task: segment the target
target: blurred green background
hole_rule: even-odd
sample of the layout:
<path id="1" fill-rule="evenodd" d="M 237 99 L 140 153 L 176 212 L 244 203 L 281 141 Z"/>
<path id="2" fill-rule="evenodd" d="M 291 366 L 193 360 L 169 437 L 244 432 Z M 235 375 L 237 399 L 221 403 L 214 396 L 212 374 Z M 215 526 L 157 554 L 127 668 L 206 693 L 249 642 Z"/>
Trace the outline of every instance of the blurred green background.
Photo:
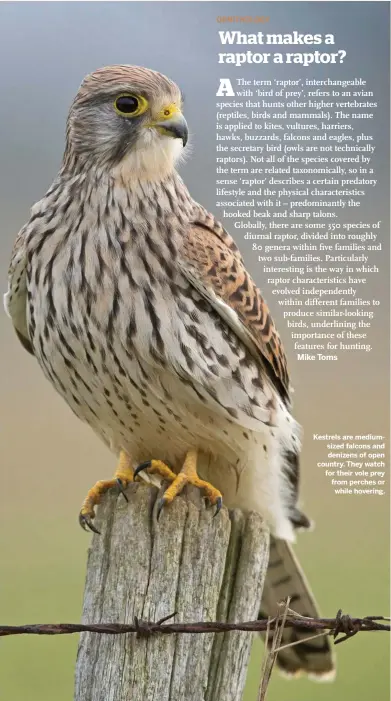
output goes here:
<path id="1" fill-rule="evenodd" d="M 383 249 L 377 262 L 381 272 L 370 279 L 365 294 L 382 300 L 371 330 L 371 354 L 347 353 L 336 363 L 298 363 L 281 311 L 274 304 L 273 313 L 287 349 L 295 390 L 295 413 L 305 430 L 302 494 L 305 510 L 316 521 L 316 532 L 299 536 L 297 551 L 325 616 L 334 616 L 338 609 L 356 616 L 387 614 L 389 607 L 389 504 L 388 497 L 337 497 L 317 463 L 325 454 L 324 445 L 312 442 L 312 433 L 389 433 L 389 360 L 388 175 L 389 2 L 279 2 L 275 3 L 151 2 L 32 2 L 0 3 L 0 8 L 0 64 L 4 68 L 0 80 L 0 141 L 1 278 L 4 286 L 13 237 L 27 219 L 30 205 L 44 194 L 61 162 L 67 110 L 84 74 L 100 66 L 120 62 L 150 66 L 169 75 L 183 88 L 194 147 L 192 158 L 181 170 L 193 196 L 211 210 L 215 210 L 215 95 L 221 70 L 217 62 L 218 42 L 216 16 L 223 12 L 270 15 L 273 31 L 335 32 L 338 47 L 348 50 L 344 65 L 334 67 L 333 77 L 365 76 L 381 103 L 373 128 L 378 147 L 374 159 L 380 183 L 355 216 L 370 221 L 382 220 Z M 34 360 L 20 346 L 5 314 L 0 315 L 1 361 L 0 429 L 1 433 L 0 492 L 0 623 L 7 624 L 80 621 L 88 538 L 77 524 L 77 515 L 86 491 L 97 479 L 111 476 L 115 460 L 89 430 L 79 422 L 47 383 Z M 77 636 L 21 637 L 0 638 L 0 701 L 72 701 Z M 389 699 L 389 635 L 378 633 L 364 633 L 337 647 L 338 675 L 333 685 L 273 678 L 267 701 L 385 701 Z M 263 648 L 258 640 L 254 647 L 245 701 L 255 701 Z M 247 241 L 236 235 L 247 264 L 269 300 L 273 299 Z M 269 65 L 261 68 L 263 77 L 302 77 L 302 69 Z M 328 77 L 330 66 L 316 66 L 308 77 Z M 246 66 L 246 77 L 259 76 L 260 66 Z M 236 69 L 224 65 L 224 77 L 235 73 Z"/>

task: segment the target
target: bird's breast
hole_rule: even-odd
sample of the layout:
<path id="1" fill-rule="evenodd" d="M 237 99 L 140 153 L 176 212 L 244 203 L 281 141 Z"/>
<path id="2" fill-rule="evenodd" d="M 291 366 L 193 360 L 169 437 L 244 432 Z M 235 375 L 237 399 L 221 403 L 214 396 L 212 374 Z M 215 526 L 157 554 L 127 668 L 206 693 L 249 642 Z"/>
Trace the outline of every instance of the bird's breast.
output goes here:
<path id="1" fill-rule="evenodd" d="M 43 263 L 46 253 L 42 248 L 40 261 L 32 259 L 29 280 L 29 321 L 35 354 L 47 377 L 79 417 L 90 424 L 111 447 L 127 446 L 133 454 L 145 460 L 145 445 L 155 449 L 160 456 L 165 452 L 180 456 L 192 445 L 200 443 L 206 426 L 210 427 L 210 450 L 214 444 L 217 418 L 206 402 L 201 401 L 196 376 L 212 368 L 216 376 L 216 356 L 212 351 L 213 341 L 205 330 L 211 322 L 207 304 L 173 266 L 153 273 L 145 250 L 126 250 L 124 258 L 102 249 L 97 254 L 96 243 L 88 240 L 82 249 L 79 245 L 57 252 L 53 262 Z M 83 267 L 79 262 L 83 250 Z M 195 378 L 192 387 L 188 377 Z"/>
<path id="2" fill-rule="evenodd" d="M 123 417 L 135 401 L 143 415 L 152 418 L 153 408 L 146 406 L 149 394 L 156 391 L 159 402 L 172 401 L 180 409 L 170 408 L 179 416 L 184 411 L 193 416 L 202 407 L 208 407 L 207 414 L 201 418 L 201 426 L 214 414 L 220 414 L 228 420 L 238 417 L 238 405 L 244 426 L 256 428 L 259 420 L 268 420 L 270 412 L 264 407 L 265 397 L 253 398 L 259 369 L 239 339 L 209 302 L 193 286 L 182 271 L 174 234 L 167 220 L 163 236 L 158 228 L 141 221 L 119 228 L 115 219 L 108 226 L 80 228 L 71 235 L 59 230 L 37 240 L 30 250 L 28 277 L 28 324 L 35 355 L 48 378 L 79 416 L 92 424 L 99 422 L 99 429 L 113 421 L 118 429 L 118 416 Z"/>

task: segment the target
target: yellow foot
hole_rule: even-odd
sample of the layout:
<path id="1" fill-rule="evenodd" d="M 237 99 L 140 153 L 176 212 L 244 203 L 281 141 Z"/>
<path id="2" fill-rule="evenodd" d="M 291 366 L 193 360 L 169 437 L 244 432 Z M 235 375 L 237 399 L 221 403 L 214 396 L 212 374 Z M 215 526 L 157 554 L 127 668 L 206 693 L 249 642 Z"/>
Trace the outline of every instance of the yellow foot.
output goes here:
<path id="1" fill-rule="evenodd" d="M 215 516 L 219 512 L 222 506 L 222 496 L 221 492 L 208 482 L 199 478 L 197 472 L 197 450 L 190 450 L 187 454 L 182 468 L 179 474 L 175 474 L 166 464 L 159 460 L 153 460 L 145 462 L 138 466 L 133 474 L 135 478 L 142 470 L 147 469 L 149 473 L 159 474 L 165 480 L 171 482 L 158 504 L 157 517 L 158 519 L 164 506 L 171 503 L 179 493 L 180 494 L 186 484 L 191 484 L 204 491 L 208 499 L 212 505 L 216 505 L 216 509 Z"/>
<path id="2" fill-rule="evenodd" d="M 117 486 L 127 502 L 128 500 L 125 491 L 128 484 L 133 481 L 134 474 L 130 458 L 125 452 L 121 451 L 117 467 L 113 479 L 109 480 L 102 480 L 97 482 L 89 491 L 83 503 L 79 516 L 79 522 L 84 530 L 90 530 L 96 533 L 100 533 L 92 522 L 95 517 L 95 506 L 100 502 L 102 495 L 106 493 L 110 488 Z"/>

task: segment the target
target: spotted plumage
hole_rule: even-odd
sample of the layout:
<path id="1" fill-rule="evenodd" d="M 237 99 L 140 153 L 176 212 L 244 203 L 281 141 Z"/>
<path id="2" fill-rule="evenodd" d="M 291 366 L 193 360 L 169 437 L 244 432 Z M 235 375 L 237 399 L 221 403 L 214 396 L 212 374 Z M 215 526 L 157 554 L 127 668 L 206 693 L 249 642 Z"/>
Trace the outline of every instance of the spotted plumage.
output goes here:
<path id="1" fill-rule="evenodd" d="M 46 376 L 79 418 L 88 423 L 110 449 L 134 464 L 158 458 L 179 473 L 186 455 L 197 456 L 200 477 L 214 485 L 229 506 L 259 511 L 267 520 L 274 538 L 292 542 L 296 526 L 310 524 L 297 507 L 300 441 L 300 428 L 291 415 L 289 378 L 282 344 L 262 295 L 246 270 L 235 242 L 214 217 L 193 199 L 174 167 L 188 136 L 181 110 L 182 97 L 177 85 L 161 74 L 139 67 L 111 66 L 86 77 L 72 105 L 67 124 L 66 147 L 61 171 L 44 197 L 32 209 L 30 219 L 18 235 L 11 260 L 6 307 L 23 346 L 34 355 Z M 281 562 L 288 594 L 295 594 L 297 611 L 309 606 L 305 613 L 314 615 L 315 607 L 287 544 Z M 319 652 L 315 644 L 312 651 L 280 663 L 291 672 L 303 669 L 318 675 L 331 671 L 332 663 L 328 646 Z M 265 589 L 267 608 L 273 609 L 273 587 L 276 571 L 271 569 Z M 129 468 L 121 457 L 122 474 Z"/>

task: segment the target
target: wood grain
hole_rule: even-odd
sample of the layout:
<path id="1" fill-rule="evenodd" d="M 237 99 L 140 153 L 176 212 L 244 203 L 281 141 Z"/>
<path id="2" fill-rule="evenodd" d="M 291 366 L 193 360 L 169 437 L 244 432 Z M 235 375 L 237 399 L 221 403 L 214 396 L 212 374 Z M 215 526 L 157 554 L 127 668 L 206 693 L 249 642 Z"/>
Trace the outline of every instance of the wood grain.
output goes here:
<path id="1" fill-rule="evenodd" d="M 88 558 L 82 623 L 105 622 L 133 623 L 134 618 L 156 621 L 176 611 L 175 621 L 251 620 L 257 617 L 269 553 L 269 534 L 260 516 L 223 509 L 215 519 L 195 488 L 190 488 L 156 519 L 157 489 L 143 484 L 133 484 L 128 489 L 129 504 L 115 493 L 108 493 L 99 508 L 96 523 L 102 536 L 93 536 Z M 140 637 L 130 634 L 115 636 L 83 633 L 80 638 L 76 667 L 75 701 L 238 701 L 242 698 L 253 633 L 233 632 L 224 634 L 186 635 L 159 635 Z"/>

